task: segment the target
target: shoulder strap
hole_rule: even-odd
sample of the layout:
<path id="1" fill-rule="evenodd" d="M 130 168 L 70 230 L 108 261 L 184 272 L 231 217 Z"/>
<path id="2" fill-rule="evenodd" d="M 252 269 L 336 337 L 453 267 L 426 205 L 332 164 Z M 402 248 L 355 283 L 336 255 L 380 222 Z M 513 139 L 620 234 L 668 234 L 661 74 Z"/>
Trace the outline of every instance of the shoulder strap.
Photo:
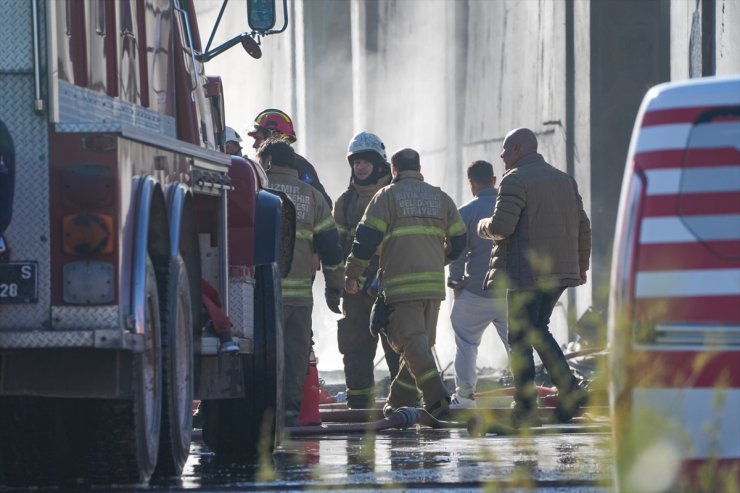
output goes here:
<path id="1" fill-rule="evenodd" d="M 342 209 L 345 222 L 344 226 L 346 226 L 349 230 L 350 222 L 348 216 L 349 208 L 351 201 L 353 197 L 356 192 L 354 188 L 350 186 L 344 191 L 340 197 L 340 200 L 342 200 Z"/>

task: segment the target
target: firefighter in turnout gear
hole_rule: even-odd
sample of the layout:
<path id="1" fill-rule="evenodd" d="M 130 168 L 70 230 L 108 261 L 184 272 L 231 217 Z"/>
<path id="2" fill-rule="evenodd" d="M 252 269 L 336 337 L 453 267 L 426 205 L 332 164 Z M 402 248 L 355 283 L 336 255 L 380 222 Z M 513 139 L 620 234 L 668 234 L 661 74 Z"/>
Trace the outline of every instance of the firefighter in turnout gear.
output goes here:
<path id="1" fill-rule="evenodd" d="M 431 349 L 435 342 L 437 320 L 440 303 L 445 297 L 445 283 L 444 266 L 457 258 L 466 247 L 466 227 L 452 199 L 438 187 L 431 186 L 423 181 L 418 153 L 412 149 L 402 149 L 394 154 L 391 158 L 393 179 L 390 185 L 382 189 L 372 198 L 358 227 L 345 272 L 345 289 L 350 295 L 359 291 L 359 280 L 381 243 L 378 274 L 388 311 L 387 337 L 393 349 L 402 355 L 399 373 L 393 381 L 384 411 L 387 416 L 393 409 L 404 406 L 417 406 L 418 389 L 422 390 L 426 410 L 443 420 L 449 409 L 450 398 L 438 371 Z"/>
<path id="2" fill-rule="evenodd" d="M 366 409 L 374 407 L 375 392 L 374 361 L 379 339 L 369 331 L 370 312 L 375 298 L 372 286 L 378 267 L 378 256 L 374 254 L 358 280 L 359 288 L 357 294 L 345 294 L 343 298 L 343 318 L 338 321 L 338 348 L 343 357 L 347 394 L 347 407 L 353 409 Z M 333 213 L 339 232 L 341 245 L 345 256 L 349 255 L 355 234 L 355 230 L 370 200 L 378 190 L 389 184 L 391 180 L 390 167 L 386 160 L 385 146 L 376 135 L 368 132 L 360 132 L 353 137 L 348 146 L 347 157 L 351 171 L 350 187 L 336 200 Z M 399 356 L 390 346 L 385 335 L 380 336 L 391 379 L 397 375 L 399 367 Z"/>
<path id="3" fill-rule="evenodd" d="M 295 157 L 292 147 L 286 141 L 267 139 L 258 151 L 258 159 L 267 172 L 270 188 L 283 192 L 289 196 L 296 208 L 296 234 L 293 261 L 287 277 L 282 280 L 285 367 L 284 374 L 285 426 L 295 426 L 299 414 L 312 340 L 311 313 L 313 305 L 312 286 L 314 274 L 312 267 L 312 253 L 317 251 L 323 265 L 328 304 L 332 310 L 339 311 L 333 300 L 338 298 L 342 287 L 343 267 L 343 256 L 338 241 L 338 234 L 335 222 L 328 205 L 319 191 L 299 179 L 298 173 L 294 167 Z"/>
<path id="4" fill-rule="evenodd" d="M 281 139 L 286 141 L 291 144 L 295 143 L 297 138 L 292 120 L 286 113 L 278 109 L 269 108 L 263 111 L 255 117 L 254 128 L 247 134 L 254 139 L 253 148 L 258 151 L 265 139 Z M 318 175 L 314 166 L 304 157 L 296 153 L 295 156 L 295 168 L 301 181 L 309 184 L 321 192 L 331 208 L 332 201 L 319 179 Z"/>

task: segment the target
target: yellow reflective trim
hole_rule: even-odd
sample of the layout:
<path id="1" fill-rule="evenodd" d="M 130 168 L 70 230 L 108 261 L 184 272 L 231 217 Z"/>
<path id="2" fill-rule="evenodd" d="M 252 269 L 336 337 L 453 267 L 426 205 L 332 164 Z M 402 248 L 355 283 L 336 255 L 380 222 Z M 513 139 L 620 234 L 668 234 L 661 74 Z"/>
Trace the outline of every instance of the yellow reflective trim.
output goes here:
<path id="1" fill-rule="evenodd" d="M 298 290 L 288 289 L 290 290 L 283 289 L 282 294 L 282 298 L 305 298 L 312 299 L 312 294 L 311 290 Z"/>
<path id="2" fill-rule="evenodd" d="M 323 231 L 332 229 L 337 226 L 334 220 L 333 216 L 330 215 L 316 225 L 315 225 L 313 229 L 314 233 L 319 233 Z"/>
<path id="3" fill-rule="evenodd" d="M 444 285 L 440 283 L 419 283 L 415 284 L 411 284 L 387 288 L 385 288 L 385 293 L 387 297 L 391 297 L 406 294 L 427 293 L 444 294 Z"/>
<path id="4" fill-rule="evenodd" d="M 345 235 L 349 232 L 347 228 L 342 225 L 338 224 L 337 225 L 337 229 L 340 234 L 341 235 Z"/>
<path id="5" fill-rule="evenodd" d="M 340 263 L 333 265 L 329 265 L 323 264 L 322 269 L 328 271 L 333 271 L 344 267 L 343 263 L 340 262 Z"/>
<path id="6" fill-rule="evenodd" d="M 282 280 L 281 282 L 282 286 L 295 287 L 311 287 L 313 282 L 311 278 L 290 278 L 290 277 Z"/>
<path id="7" fill-rule="evenodd" d="M 357 396 L 366 395 L 370 395 L 370 396 L 374 395 L 374 387 L 367 387 L 369 388 L 357 389 L 348 389 L 347 391 L 347 395 Z"/>
<path id="8" fill-rule="evenodd" d="M 348 265 L 350 263 L 356 264 L 362 267 L 367 267 L 365 266 L 369 265 L 370 259 L 365 260 L 357 258 L 352 254 L 351 253 L 347 260 Z"/>
<path id="9" fill-rule="evenodd" d="M 379 218 L 378 217 L 366 214 L 362 221 L 362 223 L 379 231 L 384 234 L 386 233 L 388 227 L 386 222 Z"/>
<path id="10" fill-rule="evenodd" d="M 393 383 L 393 385 L 397 385 L 415 391 L 413 392 L 417 392 L 417 387 L 416 383 L 411 383 L 400 379 L 396 379 Z"/>
<path id="11" fill-rule="evenodd" d="M 446 234 L 442 229 L 432 226 L 416 225 L 414 226 L 405 226 L 396 228 L 393 230 L 386 236 L 385 241 L 387 241 L 391 238 L 395 237 L 415 235 L 426 235 L 445 238 Z"/>
<path id="12" fill-rule="evenodd" d="M 418 273 L 410 273 L 391 276 L 386 276 L 384 280 L 385 286 L 393 286 L 398 284 L 419 281 L 444 282 L 444 272 L 420 272 Z"/>
<path id="13" fill-rule="evenodd" d="M 458 220 L 448 228 L 448 236 L 452 237 L 453 236 L 457 236 L 463 234 L 467 229 L 465 224 L 462 220 Z"/>
<path id="14" fill-rule="evenodd" d="M 435 368 L 426 372 L 416 379 L 417 381 L 417 385 L 421 386 L 422 385 L 427 381 L 436 377 L 440 374 L 438 372 Z"/>
<path id="15" fill-rule="evenodd" d="M 314 240 L 313 239 L 313 232 L 309 230 L 301 229 L 297 229 L 296 232 L 296 239 L 302 239 L 310 241 Z"/>

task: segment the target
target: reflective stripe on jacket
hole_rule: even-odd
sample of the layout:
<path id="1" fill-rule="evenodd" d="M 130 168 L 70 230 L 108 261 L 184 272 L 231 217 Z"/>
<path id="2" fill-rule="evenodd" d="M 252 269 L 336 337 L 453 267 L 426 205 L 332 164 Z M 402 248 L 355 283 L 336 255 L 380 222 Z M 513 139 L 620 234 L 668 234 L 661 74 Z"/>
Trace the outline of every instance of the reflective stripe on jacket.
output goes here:
<path id="1" fill-rule="evenodd" d="M 322 261 L 327 287 L 341 289 L 343 282 L 343 269 L 342 254 L 338 244 L 338 235 L 335 223 L 328 204 L 320 192 L 315 188 L 298 179 L 298 171 L 285 167 L 274 166 L 268 171 L 269 187 L 286 193 L 294 204 L 296 209 L 296 238 L 292 265 L 288 276 L 282 280 L 282 297 L 286 304 L 300 305 L 313 304 L 312 285 L 314 274 L 312 267 L 313 252 L 317 250 Z M 333 238 L 327 242 L 319 240 Z"/>
<path id="2" fill-rule="evenodd" d="M 380 256 L 380 271 L 386 298 L 389 303 L 408 300 L 431 299 L 445 299 L 444 265 L 449 262 L 448 258 L 450 238 L 462 236 L 464 242 L 466 228 L 452 199 L 439 188 L 423 182 L 423 176 L 417 171 L 401 171 L 390 185 L 380 190 L 373 198 L 367 208 L 358 228 L 365 227 L 375 230 L 382 238 L 382 250 Z M 353 253 L 348 257 L 346 275 L 356 280 L 368 263 L 367 259 L 358 258 L 353 247 Z"/>
<path id="3" fill-rule="evenodd" d="M 346 192 L 339 197 L 335 203 L 333 214 L 339 231 L 340 245 L 345 256 L 349 254 L 354 239 L 357 226 L 362 218 L 368 204 L 377 191 L 391 183 L 391 175 L 386 175 L 379 178 L 375 184 L 361 185 L 352 182 L 350 186 L 352 193 Z M 361 288 L 376 275 L 378 258 L 375 258 L 358 280 Z"/>

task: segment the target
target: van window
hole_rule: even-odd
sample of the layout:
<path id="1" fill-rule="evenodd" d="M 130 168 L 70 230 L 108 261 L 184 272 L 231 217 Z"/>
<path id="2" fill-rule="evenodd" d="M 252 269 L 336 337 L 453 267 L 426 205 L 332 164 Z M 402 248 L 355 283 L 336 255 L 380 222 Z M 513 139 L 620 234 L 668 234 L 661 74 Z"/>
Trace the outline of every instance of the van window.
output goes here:
<path id="1" fill-rule="evenodd" d="M 684 153 L 682 170 L 680 178 L 677 201 L 677 213 L 684 225 L 694 237 L 714 254 L 726 260 L 740 260 L 740 249 L 737 244 L 740 240 L 740 105 L 710 110 L 700 115 L 692 126 Z"/>

